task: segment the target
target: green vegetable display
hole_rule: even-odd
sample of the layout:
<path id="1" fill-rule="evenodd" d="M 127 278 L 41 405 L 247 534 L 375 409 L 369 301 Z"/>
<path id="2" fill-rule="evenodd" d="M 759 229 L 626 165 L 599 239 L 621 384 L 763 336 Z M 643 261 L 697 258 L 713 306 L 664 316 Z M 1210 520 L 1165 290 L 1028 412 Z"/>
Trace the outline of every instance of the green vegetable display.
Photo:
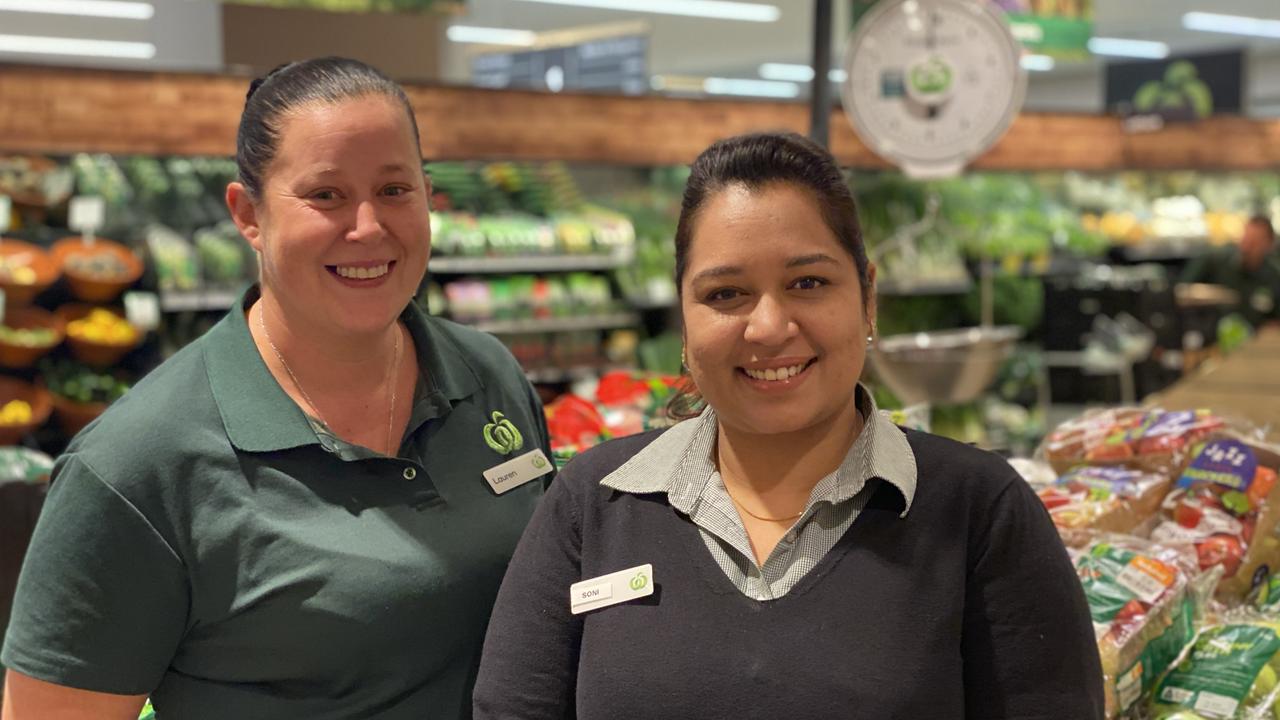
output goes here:
<path id="1" fill-rule="evenodd" d="M 113 374 L 97 372 L 75 362 L 64 360 L 45 360 L 40 365 L 41 374 L 50 392 L 78 403 L 111 403 L 123 396 L 130 389 L 130 384 Z"/>

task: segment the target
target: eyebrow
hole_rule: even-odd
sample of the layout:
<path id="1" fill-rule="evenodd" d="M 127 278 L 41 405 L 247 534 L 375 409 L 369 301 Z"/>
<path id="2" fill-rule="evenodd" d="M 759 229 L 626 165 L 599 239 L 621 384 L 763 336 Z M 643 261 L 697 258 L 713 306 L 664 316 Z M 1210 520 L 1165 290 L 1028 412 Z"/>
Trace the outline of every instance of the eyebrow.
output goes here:
<path id="1" fill-rule="evenodd" d="M 783 266 L 788 269 L 817 264 L 839 264 L 836 259 L 824 253 L 817 253 L 808 255 L 799 256 L 789 259 Z M 723 265 L 706 269 L 696 274 L 691 281 L 695 283 L 701 280 L 737 275 L 741 274 L 743 270 L 740 266 L 728 265 Z"/>
<path id="2" fill-rule="evenodd" d="M 407 172 L 409 167 L 400 163 L 391 163 L 380 166 L 377 170 L 378 174 L 390 174 L 398 172 Z M 327 166 L 313 173 L 315 177 L 320 177 L 342 173 L 341 168 L 331 166 Z"/>
<path id="3" fill-rule="evenodd" d="M 811 255 L 799 256 L 788 260 L 784 267 L 788 268 L 792 268 L 822 263 L 839 264 L 835 258 L 823 253 L 809 254 Z"/>

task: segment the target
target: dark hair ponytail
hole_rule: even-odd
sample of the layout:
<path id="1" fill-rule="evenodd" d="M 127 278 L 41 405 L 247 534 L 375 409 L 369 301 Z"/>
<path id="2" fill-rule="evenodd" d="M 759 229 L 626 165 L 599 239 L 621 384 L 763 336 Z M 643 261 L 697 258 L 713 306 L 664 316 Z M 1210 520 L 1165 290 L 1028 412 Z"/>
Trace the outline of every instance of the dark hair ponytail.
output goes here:
<path id="1" fill-rule="evenodd" d="M 398 102 L 405 110 L 411 124 L 416 145 L 418 141 L 418 129 L 412 108 L 402 87 L 373 67 L 357 60 L 335 57 L 325 57 L 281 65 L 263 77 L 252 81 L 246 94 L 245 107 L 238 127 L 236 157 L 240 181 L 253 198 L 259 198 L 265 183 L 265 173 L 278 152 L 280 127 L 283 116 L 305 105 L 316 103 L 334 103 L 348 99 L 378 94 Z"/>

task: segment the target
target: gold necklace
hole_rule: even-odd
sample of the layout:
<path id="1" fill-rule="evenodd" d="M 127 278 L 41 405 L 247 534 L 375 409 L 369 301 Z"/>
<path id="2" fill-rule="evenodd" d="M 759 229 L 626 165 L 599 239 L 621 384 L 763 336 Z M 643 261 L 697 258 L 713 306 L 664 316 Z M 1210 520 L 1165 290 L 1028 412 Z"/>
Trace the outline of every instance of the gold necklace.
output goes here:
<path id="1" fill-rule="evenodd" d="M 259 310 L 258 323 L 269 346 L 295 386 L 308 404 L 313 415 L 328 427 L 330 425 L 323 417 L 314 401 L 310 397 L 272 340 L 264 321 L 265 307 L 259 302 Z M 392 434 L 397 394 L 395 385 L 397 371 L 401 360 L 401 336 L 398 328 L 396 328 L 395 349 L 392 363 L 389 369 L 388 378 L 390 402 L 390 410 L 388 418 L 386 434 L 386 442 L 388 449 L 388 455 L 395 454 L 398 449 L 392 445 Z"/>
<path id="2" fill-rule="evenodd" d="M 726 483 L 725 488 L 726 493 L 734 504 L 741 510 L 745 512 L 750 516 L 758 520 L 776 523 L 793 521 L 799 518 L 804 514 L 804 510 L 791 516 L 785 517 L 774 518 L 758 515 L 747 508 L 738 500 L 733 495 L 729 490 Z"/>

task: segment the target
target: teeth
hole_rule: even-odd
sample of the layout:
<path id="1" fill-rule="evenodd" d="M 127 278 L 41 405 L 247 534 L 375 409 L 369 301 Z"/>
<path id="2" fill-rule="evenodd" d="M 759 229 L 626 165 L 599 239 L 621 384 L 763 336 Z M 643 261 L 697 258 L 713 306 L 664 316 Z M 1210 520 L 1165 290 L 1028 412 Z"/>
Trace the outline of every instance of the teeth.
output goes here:
<path id="1" fill-rule="evenodd" d="M 783 368 L 760 370 L 745 369 L 745 372 L 754 379 L 769 381 L 787 380 L 803 371 L 806 366 L 802 364 Z"/>
<path id="2" fill-rule="evenodd" d="M 386 274 L 389 270 L 389 264 L 385 263 L 381 265 L 372 267 L 340 266 L 336 266 L 336 273 L 344 278 L 355 279 L 372 279 L 380 277 Z"/>

